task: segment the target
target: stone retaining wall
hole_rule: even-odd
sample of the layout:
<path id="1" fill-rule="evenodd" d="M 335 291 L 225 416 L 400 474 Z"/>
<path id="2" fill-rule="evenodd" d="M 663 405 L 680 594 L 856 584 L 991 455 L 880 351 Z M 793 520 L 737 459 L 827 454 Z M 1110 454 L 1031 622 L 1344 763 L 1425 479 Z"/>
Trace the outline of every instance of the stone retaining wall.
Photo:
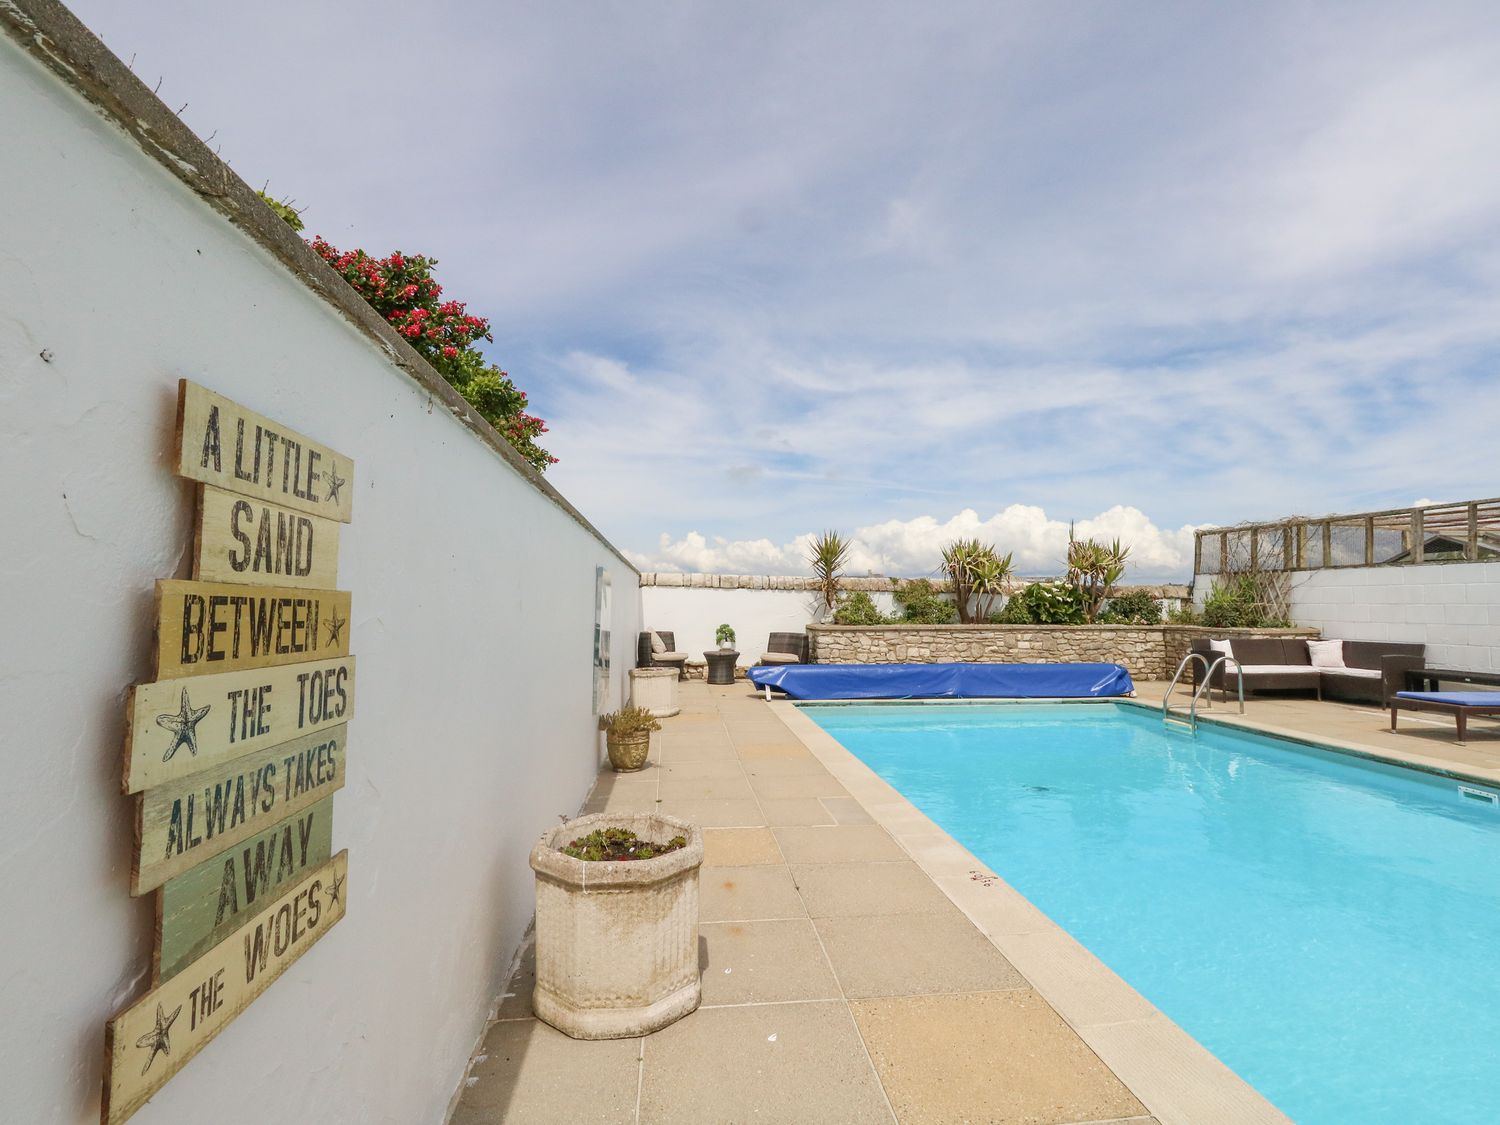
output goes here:
<path id="1" fill-rule="evenodd" d="M 943 625 L 840 626 L 815 624 L 807 626 L 814 663 L 926 663 L 951 662 L 1018 663 L 1100 662 L 1122 664 L 1136 680 L 1169 679 L 1195 637 L 1277 636 L 1318 637 L 1317 629 L 1264 630 L 1203 628 L 1183 626 L 1105 625 L 1046 626 L 1024 625 Z"/>

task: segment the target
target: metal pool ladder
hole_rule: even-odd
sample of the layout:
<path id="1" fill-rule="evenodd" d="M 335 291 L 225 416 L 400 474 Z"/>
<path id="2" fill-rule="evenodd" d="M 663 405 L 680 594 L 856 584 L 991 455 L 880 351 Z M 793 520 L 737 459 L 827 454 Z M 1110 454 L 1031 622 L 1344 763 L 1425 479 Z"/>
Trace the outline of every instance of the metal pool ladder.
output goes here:
<path id="1" fill-rule="evenodd" d="M 1200 699 L 1206 699 L 1207 707 L 1212 708 L 1211 682 L 1214 672 L 1224 665 L 1227 657 L 1221 654 L 1211 662 L 1201 652 L 1189 651 L 1178 665 L 1162 703 L 1162 713 L 1164 724 L 1170 726 L 1174 724 L 1185 726 L 1189 731 L 1196 732 L 1198 703 Z M 1171 709 L 1171 699 L 1187 667 L 1195 659 L 1204 665 L 1204 676 L 1193 692 L 1186 713 Z M 1239 713 L 1244 714 L 1244 698 L 1243 677 L 1236 676 L 1239 702 Z"/>

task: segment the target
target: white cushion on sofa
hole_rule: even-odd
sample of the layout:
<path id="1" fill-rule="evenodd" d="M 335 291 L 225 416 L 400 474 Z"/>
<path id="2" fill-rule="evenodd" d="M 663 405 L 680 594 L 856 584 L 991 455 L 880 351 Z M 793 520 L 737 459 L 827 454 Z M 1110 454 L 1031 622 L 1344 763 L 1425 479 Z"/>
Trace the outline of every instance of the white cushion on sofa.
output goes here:
<path id="1" fill-rule="evenodd" d="M 1236 671 L 1239 666 L 1233 656 L 1232 643 L 1229 639 L 1210 639 L 1208 643 L 1213 654 L 1210 658 L 1210 665 L 1221 655 L 1225 658 L 1223 666 L 1224 671 Z"/>
<path id="2" fill-rule="evenodd" d="M 1344 667 L 1321 669 L 1338 675 L 1370 679 L 1379 679 L 1382 675 L 1381 670 Z"/>
<path id="3" fill-rule="evenodd" d="M 1298 673 L 1314 673 L 1320 671 L 1308 665 L 1244 665 L 1239 669 L 1247 675 L 1285 674 Z"/>
<path id="4" fill-rule="evenodd" d="M 650 647 L 653 654 L 659 655 L 667 651 L 667 647 L 662 637 L 656 631 L 652 630 L 649 634 Z"/>
<path id="5" fill-rule="evenodd" d="M 1340 670 L 1345 668 L 1342 640 L 1308 640 L 1307 643 L 1311 664 L 1315 668 L 1321 669 Z"/>

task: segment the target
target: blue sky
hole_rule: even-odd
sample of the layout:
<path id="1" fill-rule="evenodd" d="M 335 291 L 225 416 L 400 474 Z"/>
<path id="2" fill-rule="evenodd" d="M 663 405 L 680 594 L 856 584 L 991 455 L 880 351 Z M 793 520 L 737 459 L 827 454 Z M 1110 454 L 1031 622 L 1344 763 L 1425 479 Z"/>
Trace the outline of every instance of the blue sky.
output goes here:
<path id="1" fill-rule="evenodd" d="M 297 5 L 272 1 L 207 13 L 199 3 L 77 1 L 73 9 L 170 104 L 246 178 L 305 205 L 308 230 L 341 245 L 434 254 L 447 290 L 494 320 L 492 358 L 510 371 L 552 425 L 553 482 L 643 567 L 799 572 L 804 537 L 829 526 L 859 538 L 858 567 L 921 574 L 955 533 L 993 538 L 1031 574 L 1055 568 L 1068 522 L 1134 543 L 1137 579 L 1185 575 L 1193 525 L 1494 495 L 1500 395 L 1500 27 L 1491 4 L 654 4 L 437 4 Z"/>

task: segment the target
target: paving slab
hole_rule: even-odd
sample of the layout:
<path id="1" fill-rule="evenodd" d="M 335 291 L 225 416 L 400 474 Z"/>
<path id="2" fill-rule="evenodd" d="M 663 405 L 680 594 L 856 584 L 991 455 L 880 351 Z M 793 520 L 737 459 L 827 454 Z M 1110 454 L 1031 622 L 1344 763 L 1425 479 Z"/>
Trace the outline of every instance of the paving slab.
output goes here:
<path id="1" fill-rule="evenodd" d="M 956 908 L 921 869 L 909 861 L 845 863 L 791 865 L 792 874 L 812 917 L 865 916 L 875 915 L 955 912 Z"/>
<path id="2" fill-rule="evenodd" d="M 824 807 L 835 819 L 840 824 L 869 824 L 875 822 L 871 816 L 856 799 L 849 797 L 825 797 L 819 799 Z"/>
<path id="3" fill-rule="evenodd" d="M 640 1122 L 652 1125 L 696 1125 L 757 1122 L 817 1125 L 876 1125 L 895 1121 L 845 1003 L 838 1001 L 704 1008 L 648 1038 L 645 1046 L 640 1093 Z"/>
<path id="4" fill-rule="evenodd" d="M 924 914 L 817 918 L 816 927 L 845 995 L 851 999 L 882 996 L 989 991 L 1028 987 L 1028 982 L 963 914 L 955 911 L 936 914 Z"/>
<path id="5" fill-rule="evenodd" d="M 481 1052 L 488 1057 L 473 1066 L 470 1084 L 449 1125 L 495 1125 L 499 1123 L 565 1125 L 576 1122 L 635 1124 L 640 1070 L 641 1039 L 576 1041 L 535 1019 L 496 1023 L 488 1031 Z"/>
<path id="6" fill-rule="evenodd" d="M 877 825 L 803 826 L 785 826 L 772 828 L 787 863 L 796 864 L 896 861 L 907 858 L 905 853 L 886 831 Z"/>
<path id="7" fill-rule="evenodd" d="M 813 798 L 847 796 L 849 792 L 834 778 L 825 772 L 821 774 L 773 775 L 758 775 L 750 777 L 750 785 L 761 799 Z"/>
<path id="8" fill-rule="evenodd" d="M 743 780 L 745 773 L 744 769 L 738 761 L 731 757 L 723 759 L 668 761 L 663 763 L 659 770 L 658 775 L 661 780 L 691 780 L 729 777 Z"/>
<path id="9" fill-rule="evenodd" d="M 702 1003 L 706 1006 L 760 1002 L 835 999 L 840 998 L 839 984 L 822 951 L 821 943 L 811 921 L 805 918 L 777 920 L 731 921 L 702 924 Z"/>
<path id="10" fill-rule="evenodd" d="M 758 802 L 752 799 L 709 799 L 684 797 L 665 800 L 658 807 L 663 811 L 704 828 L 715 827 L 764 827 L 766 822 Z"/>
<path id="11" fill-rule="evenodd" d="M 655 786 L 648 787 L 633 787 L 591 796 L 581 810 L 583 815 L 602 812 L 621 813 L 632 813 L 653 812 L 659 809 Z"/>
<path id="12" fill-rule="evenodd" d="M 1145 1108 L 1034 990 L 1015 989 L 1000 992 L 858 1000 L 850 1004 L 870 1054 L 902 1125 L 975 1121 L 1007 1125 L 1055 1125 L 1144 1116 Z"/>
<path id="13" fill-rule="evenodd" d="M 807 909 L 788 868 L 781 864 L 706 868 L 700 872 L 700 919 L 706 921 L 807 917 Z"/>
<path id="14" fill-rule="evenodd" d="M 735 746 L 736 753 L 747 765 L 778 761 L 816 762 L 816 758 L 799 742 L 789 738 L 783 741 L 759 743 L 741 743 Z"/>
<path id="15" fill-rule="evenodd" d="M 706 801 L 715 800 L 734 800 L 754 802 L 755 795 L 743 774 L 737 770 L 733 775 L 687 777 L 671 776 L 662 776 L 659 794 L 664 802 L 670 803 L 680 800 Z"/>
<path id="16" fill-rule="evenodd" d="M 825 767 L 810 754 L 758 759 L 749 759 L 741 755 L 741 761 L 745 772 L 749 777 L 803 775 L 830 776 Z"/>
<path id="17" fill-rule="evenodd" d="M 720 741 L 696 741 L 689 739 L 680 740 L 675 739 L 665 742 L 661 753 L 663 763 L 678 763 L 696 761 L 736 761 L 734 749 L 727 737 Z"/>
<path id="18" fill-rule="evenodd" d="M 739 866 L 762 864 L 779 864 L 785 862 L 775 837 L 769 828 L 720 828 L 716 829 L 704 829 L 704 867 Z"/>
<path id="19" fill-rule="evenodd" d="M 773 826 L 798 825 L 833 825 L 837 823 L 835 816 L 826 806 L 826 799 L 811 798 L 768 799 L 761 798 L 760 804 L 767 823 Z"/>

